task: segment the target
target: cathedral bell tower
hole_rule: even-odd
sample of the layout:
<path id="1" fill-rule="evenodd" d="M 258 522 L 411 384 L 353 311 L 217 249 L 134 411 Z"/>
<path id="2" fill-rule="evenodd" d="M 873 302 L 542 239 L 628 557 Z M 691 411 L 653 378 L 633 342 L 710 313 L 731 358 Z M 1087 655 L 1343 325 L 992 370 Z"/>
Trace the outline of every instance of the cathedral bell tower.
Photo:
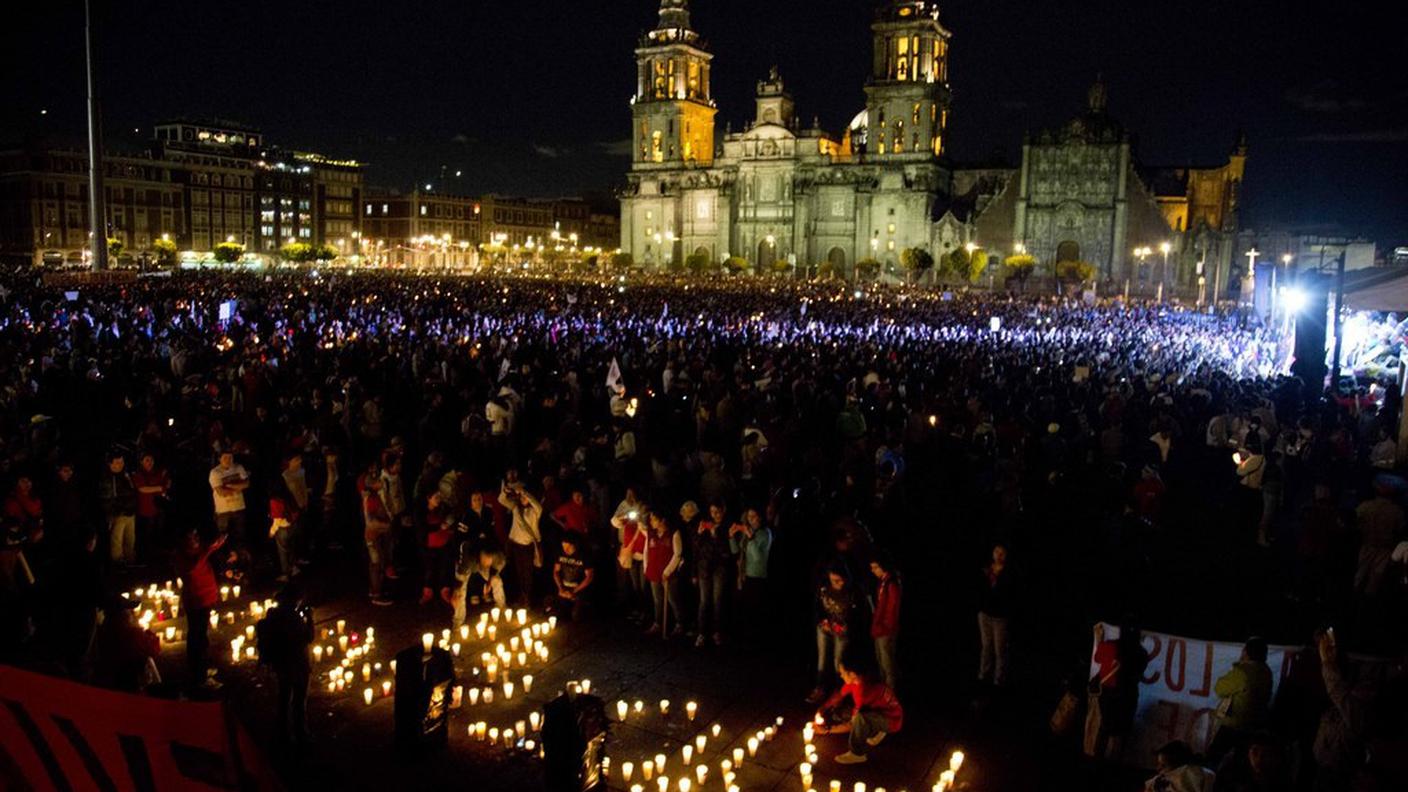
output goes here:
<path id="1" fill-rule="evenodd" d="M 866 150 L 871 159 L 911 161 L 934 160 L 943 154 L 950 97 L 948 78 L 948 49 L 951 33 L 940 24 L 937 4 L 926 0 L 883 0 L 873 24 L 873 66 L 871 76 L 865 88 L 867 99 Z"/>
<path id="2" fill-rule="evenodd" d="M 691 29 L 687 0 L 661 0 L 658 25 L 642 37 L 636 50 L 637 72 L 637 89 L 631 101 L 633 120 L 633 170 L 711 165 L 714 157 L 714 119 L 717 109 L 711 97 L 710 64 L 712 57 L 698 33 Z"/>

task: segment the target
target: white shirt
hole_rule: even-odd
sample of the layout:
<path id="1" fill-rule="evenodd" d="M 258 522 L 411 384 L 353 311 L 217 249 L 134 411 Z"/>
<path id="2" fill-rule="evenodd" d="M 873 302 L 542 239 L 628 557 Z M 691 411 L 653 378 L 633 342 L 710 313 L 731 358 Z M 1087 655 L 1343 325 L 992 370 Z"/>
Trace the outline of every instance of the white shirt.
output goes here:
<path id="1" fill-rule="evenodd" d="M 210 471 L 209 482 L 212 489 L 215 511 L 216 515 L 240 511 L 246 508 L 244 493 L 241 489 L 230 494 L 222 494 L 219 488 L 244 481 L 248 481 L 249 477 L 247 471 L 237 463 L 227 468 L 218 465 Z"/>

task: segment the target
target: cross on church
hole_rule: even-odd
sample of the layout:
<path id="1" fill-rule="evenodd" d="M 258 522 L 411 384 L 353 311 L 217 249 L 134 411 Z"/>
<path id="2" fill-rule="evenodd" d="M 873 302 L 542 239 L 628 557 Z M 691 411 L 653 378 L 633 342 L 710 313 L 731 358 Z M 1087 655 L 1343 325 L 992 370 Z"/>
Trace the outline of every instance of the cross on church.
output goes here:
<path id="1" fill-rule="evenodd" d="M 1256 259 L 1261 255 L 1258 249 L 1252 246 L 1244 255 L 1249 258 L 1249 269 L 1254 270 Z"/>

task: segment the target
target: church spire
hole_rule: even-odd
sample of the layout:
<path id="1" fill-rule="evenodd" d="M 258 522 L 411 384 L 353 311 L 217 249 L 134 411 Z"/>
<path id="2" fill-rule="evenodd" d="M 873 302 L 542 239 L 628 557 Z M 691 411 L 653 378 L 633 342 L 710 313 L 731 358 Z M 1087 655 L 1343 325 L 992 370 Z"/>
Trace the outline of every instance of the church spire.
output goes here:
<path id="1" fill-rule="evenodd" d="M 688 0 L 661 0 L 657 30 L 688 30 L 690 26 L 690 19 L 688 5 Z"/>
<path id="2" fill-rule="evenodd" d="M 1104 115 L 1107 105 L 1107 94 L 1102 73 L 1097 73 L 1096 80 L 1089 90 L 1088 95 L 1088 108 L 1091 115 Z"/>

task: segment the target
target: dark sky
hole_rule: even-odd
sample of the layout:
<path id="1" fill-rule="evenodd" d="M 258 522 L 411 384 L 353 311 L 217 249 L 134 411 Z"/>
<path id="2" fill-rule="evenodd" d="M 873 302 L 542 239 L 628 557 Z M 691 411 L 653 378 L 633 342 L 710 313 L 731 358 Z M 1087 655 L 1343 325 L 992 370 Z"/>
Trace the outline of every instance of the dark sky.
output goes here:
<path id="1" fill-rule="evenodd" d="M 625 172 L 635 37 L 655 22 L 655 0 L 288 0 L 95 2 L 100 10 L 106 126 L 113 143 L 136 143 L 163 116 L 219 116 L 261 127 L 271 142 L 369 161 L 373 184 L 404 187 L 462 169 L 459 191 L 547 195 L 611 189 Z M 1346 1 L 1314 4 L 1237 0 L 1149 3 L 1138 0 L 955 0 L 942 5 L 942 21 L 953 32 L 950 152 L 962 163 L 1001 153 L 1014 162 L 1023 131 L 1058 124 L 1079 110 L 1095 73 L 1104 72 L 1113 114 L 1138 135 L 1140 159 L 1151 164 L 1219 163 L 1241 127 L 1250 137 L 1244 225 L 1315 224 L 1370 236 L 1382 244 L 1408 244 L 1408 39 L 1398 3 Z M 775 62 L 797 100 L 799 116 L 836 130 L 861 108 L 870 49 L 871 0 L 693 0 L 694 25 L 711 44 L 720 124 L 740 126 L 751 116 L 753 84 Z M 79 0 L 14 4 L 0 26 L 0 142 L 38 133 L 77 137 L 83 130 L 82 10 Z"/>

